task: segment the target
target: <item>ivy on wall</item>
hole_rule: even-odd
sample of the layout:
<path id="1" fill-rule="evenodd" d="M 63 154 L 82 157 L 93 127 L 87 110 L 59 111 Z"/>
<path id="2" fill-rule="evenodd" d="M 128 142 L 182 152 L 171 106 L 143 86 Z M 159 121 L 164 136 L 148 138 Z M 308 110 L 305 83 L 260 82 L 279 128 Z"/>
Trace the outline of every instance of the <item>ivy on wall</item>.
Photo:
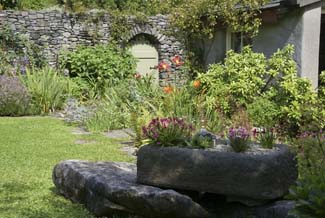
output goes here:
<path id="1" fill-rule="evenodd" d="M 198 37 L 207 36 L 211 38 L 217 26 L 228 26 L 235 32 L 244 32 L 252 35 L 256 34 L 261 23 L 260 19 L 257 15 L 261 12 L 260 10 L 261 6 L 265 5 L 269 0 L 188 0 L 180 4 L 173 10 L 170 19 L 172 25 L 180 31 L 191 37 Z"/>

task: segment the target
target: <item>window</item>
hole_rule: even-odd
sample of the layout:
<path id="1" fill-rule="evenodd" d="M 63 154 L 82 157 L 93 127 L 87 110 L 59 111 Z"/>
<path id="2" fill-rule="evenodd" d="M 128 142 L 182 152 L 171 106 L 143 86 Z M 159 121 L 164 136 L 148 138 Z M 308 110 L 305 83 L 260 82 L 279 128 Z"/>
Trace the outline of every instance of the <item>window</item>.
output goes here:
<path id="1" fill-rule="evenodd" d="M 249 36 L 244 33 L 240 32 L 235 33 L 231 32 L 228 28 L 226 38 L 227 42 L 226 49 L 227 51 L 232 49 L 233 50 L 237 52 L 240 52 L 244 46 L 250 45 L 252 44 L 252 40 Z"/>

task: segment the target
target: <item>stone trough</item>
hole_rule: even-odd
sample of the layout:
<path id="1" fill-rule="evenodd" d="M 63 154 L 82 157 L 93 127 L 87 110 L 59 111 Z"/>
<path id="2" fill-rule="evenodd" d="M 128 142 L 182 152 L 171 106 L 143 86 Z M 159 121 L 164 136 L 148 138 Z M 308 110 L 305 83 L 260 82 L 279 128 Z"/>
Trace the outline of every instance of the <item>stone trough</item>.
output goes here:
<path id="1" fill-rule="evenodd" d="M 249 153 L 240 154 L 232 152 L 216 152 L 209 150 L 202 150 L 173 147 L 169 148 L 163 148 L 152 146 L 144 146 L 139 150 L 137 165 L 129 163 L 105 162 L 91 162 L 76 160 L 63 161 L 56 165 L 53 171 L 53 181 L 57 188 L 58 193 L 75 202 L 84 204 L 88 210 L 98 217 L 112 217 L 112 213 L 124 216 L 130 214 L 145 218 L 246 218 L 250 217 L 261 218 L 289 218 L 288 211 L 294 207 L 294 202 L 280 200 L 288 191 L 289 185 L 293 184 L 297 175 L 296 161 L 293 155 L 286 146 L 279 146 L 275 149 L 268 152 L 259 154 Z"/>
<path id="2" fill-rule="evenodd" d="M 226 195 L 230 201 L 238 201 L 246 204 L 250 206 L 263 203 L 269 200 L 274 200 L 284 196 L 288 191 L 290 185 L 294 184 L 297 178 L 297 163 L 294 154 L 290 152 L 287 146 L 283 145 L 277 145 L 274 149 L 263 152 L 254 152 L 238 153 L 226 151 L 197 149 L 174 147 L 163 147 L 147 145 L 140 148 L 138 155 L 137 165 L 138 171 L 137 182 L 143 184 L 161 187 L 212 193 Z"/>

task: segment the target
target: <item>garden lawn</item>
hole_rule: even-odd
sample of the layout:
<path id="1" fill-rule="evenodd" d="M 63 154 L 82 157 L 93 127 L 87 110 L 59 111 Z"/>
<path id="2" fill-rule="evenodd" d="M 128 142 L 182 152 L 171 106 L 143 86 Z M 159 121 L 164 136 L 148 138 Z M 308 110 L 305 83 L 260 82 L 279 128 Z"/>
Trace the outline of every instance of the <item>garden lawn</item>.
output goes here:
<path id="1" fill-rule="evenodd" d="M 52 182 L 52 170 L 55 164 L 62 160 L 71 159 L 79 159 L 97 161 L 134 161 L 120 151 L 118 142 L 109 139 L 100 134 L 84 135 L 72 135 L 73 127 L 66 126 L 63 121 L 54 118 L 44 117 L 26 117 L 18 118 L 0 117 L 0 218 L 91 218 L 92 216 L 80 205 L 74 204 L 60 196 L 56 195 L 54 186 Z M 76 144 L 76 141 L 89 141 L 92 143 L 84 144 Z"/>

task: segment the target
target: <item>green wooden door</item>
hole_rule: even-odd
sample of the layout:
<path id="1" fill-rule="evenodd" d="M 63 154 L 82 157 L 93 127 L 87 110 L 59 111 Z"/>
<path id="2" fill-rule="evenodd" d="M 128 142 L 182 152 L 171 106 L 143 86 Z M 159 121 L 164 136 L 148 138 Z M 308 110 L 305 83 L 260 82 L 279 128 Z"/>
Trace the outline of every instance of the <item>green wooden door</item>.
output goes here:
<path id="1" fill-rule="evenodd" d="M 156 83 L 157 81 L 157 84 L 159 79 L 158 70 L 153 68 L 158 65 L 158 53 L 155 47 L 152 46 L 148 44 L 142 43 L 137 43 L 131 47 L 131 51 L 134 57 L 136 57 L 138 61 L 137 64 L 137 72 L 141 74 L 142 76 L 149 75 L 153 77 Z"/>

